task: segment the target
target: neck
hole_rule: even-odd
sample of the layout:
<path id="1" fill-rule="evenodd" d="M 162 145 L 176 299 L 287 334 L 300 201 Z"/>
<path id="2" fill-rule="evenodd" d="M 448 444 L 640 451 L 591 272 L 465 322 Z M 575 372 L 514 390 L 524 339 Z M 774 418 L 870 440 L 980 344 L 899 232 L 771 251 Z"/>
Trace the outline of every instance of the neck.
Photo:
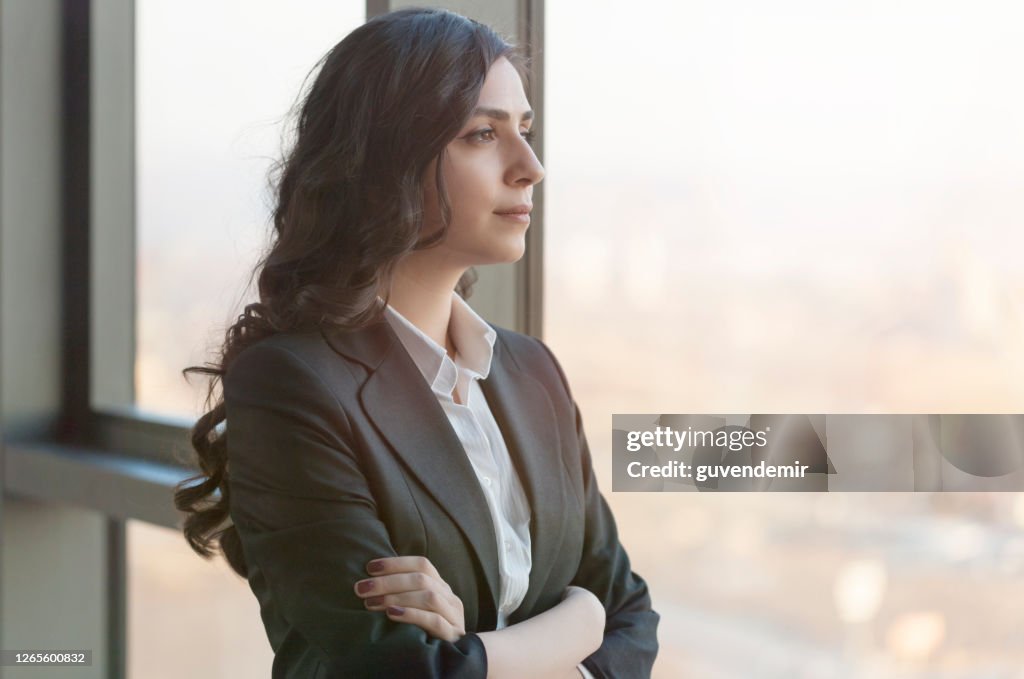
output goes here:
<path id="1" fill-rule="evenodd" d="M 389 304 L 410 322 L 454 356 L 455 348 L 449 337 L 449 329 L 452 301 L 451 297 L 457 283 L 465 269 L 447 269 L 437 266 L 425 256 L 429 251 L 416 251 L 403 258 L 396 267 L 389 298 Z"/>

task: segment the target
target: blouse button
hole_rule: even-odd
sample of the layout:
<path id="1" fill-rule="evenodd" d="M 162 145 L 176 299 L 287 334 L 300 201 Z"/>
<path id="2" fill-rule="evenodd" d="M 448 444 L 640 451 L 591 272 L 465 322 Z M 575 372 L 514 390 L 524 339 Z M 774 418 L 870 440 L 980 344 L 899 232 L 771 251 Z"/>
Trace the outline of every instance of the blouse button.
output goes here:
<path id="1" fill-rule="evenodd" d="M 507 553 L 511 550 L 511 545 L 510 541 L 506 540 L 504 542 L 504 548 Z"/>
<path id="2" fill-rule="evenodd" d="M 484 477 L 483 480 L 484 485 L 490 487 L 491 485 L 491 479 L 488 477 Z"/>

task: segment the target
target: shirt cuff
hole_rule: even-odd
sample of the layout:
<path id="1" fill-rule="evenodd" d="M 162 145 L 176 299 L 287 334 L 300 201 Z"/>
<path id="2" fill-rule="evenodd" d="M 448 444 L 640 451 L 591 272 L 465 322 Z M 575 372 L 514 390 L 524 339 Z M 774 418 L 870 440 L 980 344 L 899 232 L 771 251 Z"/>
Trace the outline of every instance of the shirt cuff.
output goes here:
<path id="1" fill-rule="evenodd" d="M 583 664 L 577 664 L 577 668 L 582 675 L 584 679 L 594 679 L 593 675 L 587 670 Z"/>

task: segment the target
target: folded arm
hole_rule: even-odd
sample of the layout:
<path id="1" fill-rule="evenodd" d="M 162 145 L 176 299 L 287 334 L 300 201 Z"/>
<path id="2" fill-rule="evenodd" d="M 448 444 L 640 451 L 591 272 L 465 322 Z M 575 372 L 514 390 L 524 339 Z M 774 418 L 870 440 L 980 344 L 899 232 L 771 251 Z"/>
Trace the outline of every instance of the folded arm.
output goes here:
<path id="1" fill-rule="evenodd" d="M 574 667 L 599 647 L 602 642 L 605 614 L 603 607 L 594 595 L 582 588 L 571 587 L 563 601 L 552 609 L 511 626 L 497 631 L 480 633 L 479 637 L 486 648 L 489 664 L 488 679 L 503 679 L 527 676 L 542 679 L 557 679 L 576 678 L 582 675 Z"/>
<path id="2" fill-rule="evenodd" d="M 602 641 L 605 619 L 605 609 L 593 594 L 579 587 L 569 586 L 563 595 L 563 601 L 548 611 L 510 627 L 478 634 L 486 650 L 489 679 L 516 678 L 527 675 L 539 679 L 593 678 L 578 663 L 598 648 Z M 390 619 L 416 625 L 432 636 L 454 642 L 466 635 L 463 603 L 429 560 L 422 556 L 400 556 L 372 560 L 366 567 L 371 577 L 355 583 L 354 589 L 368 610 L 384 611 Z"/>

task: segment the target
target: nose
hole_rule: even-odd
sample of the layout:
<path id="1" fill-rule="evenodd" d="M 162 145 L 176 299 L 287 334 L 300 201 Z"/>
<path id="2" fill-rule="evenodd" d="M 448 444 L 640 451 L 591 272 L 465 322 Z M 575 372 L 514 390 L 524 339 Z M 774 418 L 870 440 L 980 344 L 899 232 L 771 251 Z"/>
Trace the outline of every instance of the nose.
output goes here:
<path id="1" fill-rule="evenodd" d="M 524 140 L 517 146 L 515 157 L 509 168 L 507 177 L 510 183 L 522 186 L 531 186 L 541 182 L 545 175 L 545 170 L 537 157 L 533 148 Z"/>

